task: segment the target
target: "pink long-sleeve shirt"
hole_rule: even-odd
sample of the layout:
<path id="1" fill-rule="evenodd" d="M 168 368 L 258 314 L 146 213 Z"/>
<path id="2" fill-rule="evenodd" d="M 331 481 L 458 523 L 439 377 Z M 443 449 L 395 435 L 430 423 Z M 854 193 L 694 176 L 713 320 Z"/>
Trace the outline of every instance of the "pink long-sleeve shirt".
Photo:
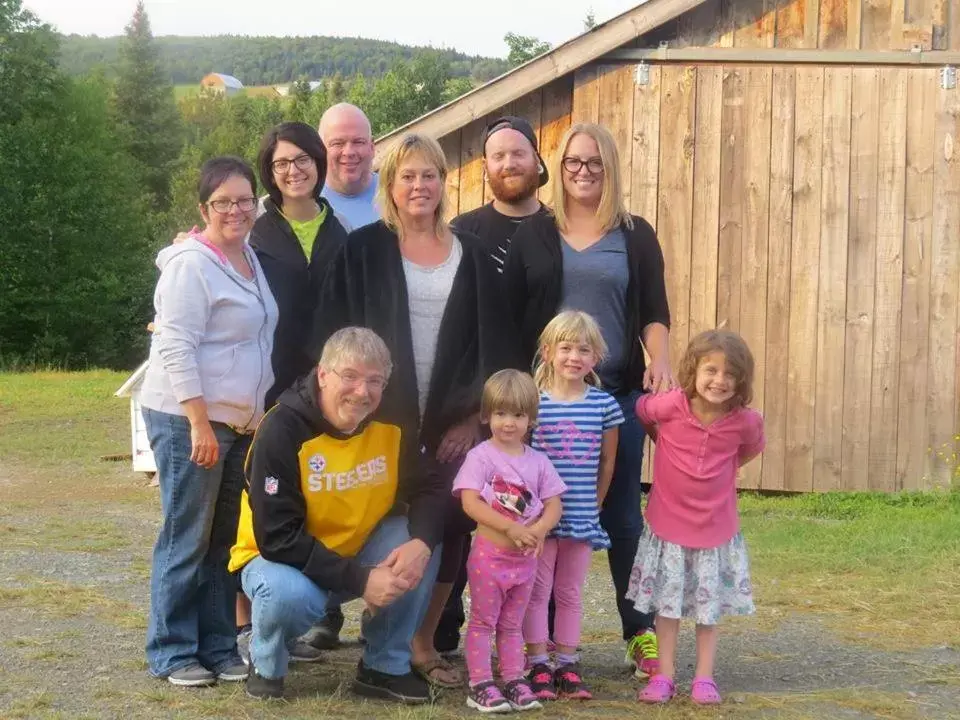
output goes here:
<path id="1" fill-rule="evenodd" d="M 762 452 L 765 442 L 762 415 L 751 408 L 737 409 L 705 426 L 692 412 L 689 400 L 680 388 L 665 393 L 641 395 L 636 404 L 637 417 L 645 424 L 655 424 L 658 432 L 654 457 L 652 488 L 646 514 L 650 529 L 660 539 L 688 548 L 710 548 L 722 546 L 740 531 L 736 503 L 736 476 L 741 460 Z"/>

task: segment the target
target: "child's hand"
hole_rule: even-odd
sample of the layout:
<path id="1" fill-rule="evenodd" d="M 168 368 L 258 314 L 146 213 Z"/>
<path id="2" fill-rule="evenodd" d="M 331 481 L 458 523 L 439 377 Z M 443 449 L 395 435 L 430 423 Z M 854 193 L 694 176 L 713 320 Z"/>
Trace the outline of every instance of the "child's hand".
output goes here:
<path id="1" fill-rule="evenodd" d="M 541 555 L 544 545 L 546 537 L 548 531 L 544 528 L 538 525 L 535 525 L 530 528 L 536 539 L 536 544 L 534 548 L 534 554 L 537 558 Z"/>
<path id="2" fill-rule="evenodd" d="M 537 540 L 536 534 L 526 527 L 518 523 L 514 523 L 507 529 L 506 534 L 518 549 L 525 549 L 536 550 Z"/>

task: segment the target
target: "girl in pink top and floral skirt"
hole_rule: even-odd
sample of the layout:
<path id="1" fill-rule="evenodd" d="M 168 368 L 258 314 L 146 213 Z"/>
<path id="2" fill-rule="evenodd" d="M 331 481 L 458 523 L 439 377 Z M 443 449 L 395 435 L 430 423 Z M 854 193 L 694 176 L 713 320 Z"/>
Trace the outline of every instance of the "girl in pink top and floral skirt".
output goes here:
<path id="1" fill-rule="evenodd" d="M 636 556 L 626 596 L 640 612 L 657 612 L 656 627 L 660 656 L 660 670 L 637 696 L 641 702 L 664 703 L 675 695 L 675 660 L 680 618 L 693 618 L 696 623 L 697 658 L 691 696 L 697 704 L 715 704 L 722 701 L 713 678 L 718 622 L 723 615 L 746 615 L 754 613 L 747 549 L 740 530 L 736 502 L 737 469 L 761 453 L 765 445 L 763 418 L 750 407 L 755 362 L 748 347 L 736 333 L 712 329 L 693 338 L 679 368 L 679 388 L 664 393 L 642 395 L 635 409 L 655 445 L 652 488 L 646 514 L 647 525 Z"/>

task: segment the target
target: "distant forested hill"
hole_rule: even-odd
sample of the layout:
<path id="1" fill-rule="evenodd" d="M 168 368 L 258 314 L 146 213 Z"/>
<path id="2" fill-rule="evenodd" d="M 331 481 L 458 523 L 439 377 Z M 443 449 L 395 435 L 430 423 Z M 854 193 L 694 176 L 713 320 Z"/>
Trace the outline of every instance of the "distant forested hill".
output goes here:
<path id="1" fill-rule="evenodd" d="M 166 66 L 170 71 L 172 84 L 196 84 L 208 72 L 220 72 L 235 76 L 248 86 L 290 82 L 305 77 L 312 80 L 337 75 L 349 77 L 359 74 L 369 77 L 379 77 L 398 61 L 409 60 L 418 52 L 428 49 L 363 38 L 305 37 L 252 37 L 230 36 L 200 37 L 163 36 L 154 38 Z M 116 65 L 120 37 L 62 35 L 61 65 L 68 74 L 80 75 L 100 66 L 109 76 Z M 476 81 L 486 81 L 506 71 L 509 67 L 506 60 L 471 56 L 451 50 L 440 50 L 439 54 L 449 62 L 454 77 L 470 77 Z"/>

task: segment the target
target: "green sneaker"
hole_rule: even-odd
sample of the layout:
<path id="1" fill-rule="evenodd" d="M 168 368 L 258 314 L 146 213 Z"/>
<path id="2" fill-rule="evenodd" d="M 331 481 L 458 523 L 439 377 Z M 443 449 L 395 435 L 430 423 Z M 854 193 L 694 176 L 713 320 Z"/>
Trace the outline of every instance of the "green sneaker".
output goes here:
<path id="1" fill-rule="evenodd" d="M 660 669 L 657 637 L 653 630 L 648 629 L 633 636 L 628 643 L 625 656 L 625 664 L 635 668 L 634 674 L 639 679 L 645 679 L 656 675 Z"/>

